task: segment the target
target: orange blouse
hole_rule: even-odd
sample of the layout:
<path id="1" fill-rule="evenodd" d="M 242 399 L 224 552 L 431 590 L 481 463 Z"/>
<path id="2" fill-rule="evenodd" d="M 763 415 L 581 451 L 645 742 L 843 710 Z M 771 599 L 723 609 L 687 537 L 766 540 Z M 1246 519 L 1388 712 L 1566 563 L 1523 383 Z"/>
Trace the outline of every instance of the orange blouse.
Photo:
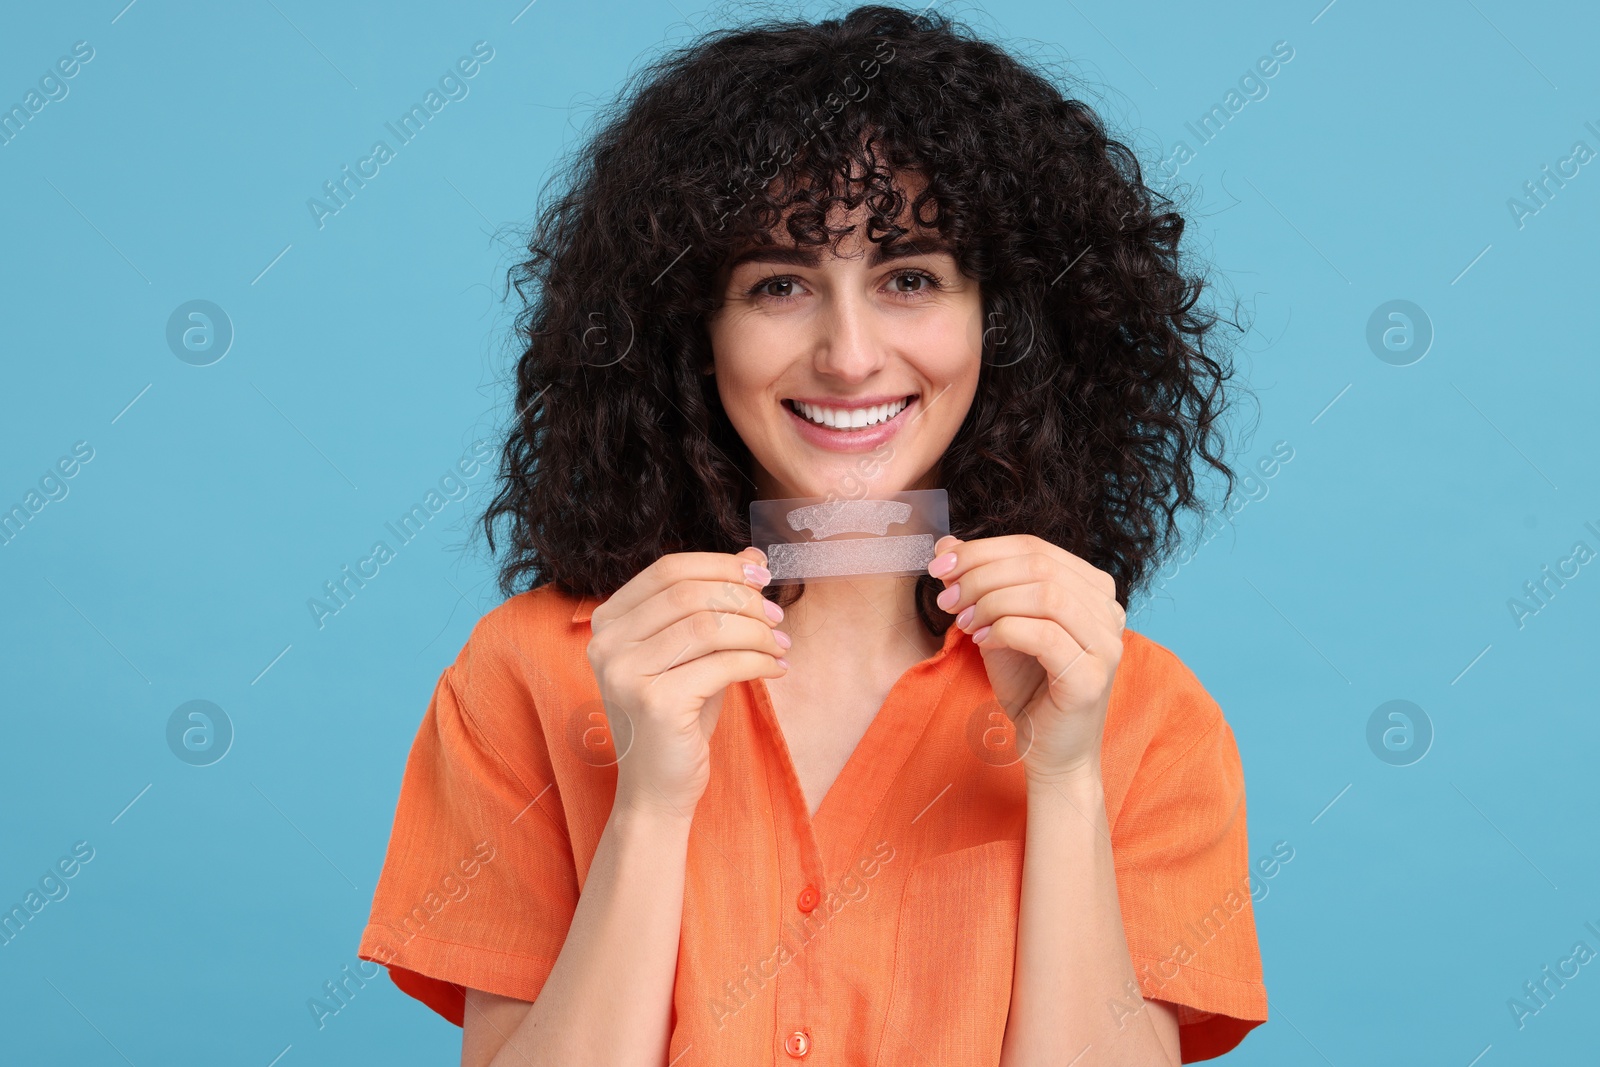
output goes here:
<path id="1" fill-rule="evenodd" d="M 952 625 L 939 652 L 903 673 L 811 819 L 763 680 L 731 685 L 711 744 L 712 776 L 691 823 L 669 1058 L 674 1066 L 818 1063 L 853 1065 L 998 1063 L 1008 1013 L 1021 885 L 1027 795 L 1013 729 L 992 693 L 978 649 Z M 466 986 L 533 1002 L 557 959 L 614 799 L 618 739 L 612 739 L 586 652 L 595 598 L 573 599 L 548 586 L 513 597 L 483 617 L 437 685 L 408 757 L 388 850 L 357 955 L 387 966 L 396 985 L 460 1026 Z M 1124 927 L 1143 996 L 1178 1004 L 1183 1062 L 1219 1056 L 1267 1017 L 1251 899 L 1244 784 L 1234 737 L 1216 702 L 1173 652 L 1127 629 L 1103 735 L 1103 780 Z M 1130 995 L 1107 1010 L 1129 1013 L 1139 1005 Z"/>

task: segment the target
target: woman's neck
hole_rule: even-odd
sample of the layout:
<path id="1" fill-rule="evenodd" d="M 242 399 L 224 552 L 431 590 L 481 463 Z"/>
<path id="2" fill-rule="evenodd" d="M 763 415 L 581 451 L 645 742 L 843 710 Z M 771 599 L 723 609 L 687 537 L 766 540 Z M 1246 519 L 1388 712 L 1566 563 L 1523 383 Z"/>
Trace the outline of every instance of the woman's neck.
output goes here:
<path id="1" fill-rule="evenodd" d="M 884 577 L 861 577 L 808 582 L 800 600 L 785 609 L 785 618 L 778 626 L 798 645 L 805 642 L 807 658 L 820 654 L 846 668 L 862 664 L 912 664 L 936 654 L 943 642 L 923 625 L 915 605 L 917 575 Z"/>

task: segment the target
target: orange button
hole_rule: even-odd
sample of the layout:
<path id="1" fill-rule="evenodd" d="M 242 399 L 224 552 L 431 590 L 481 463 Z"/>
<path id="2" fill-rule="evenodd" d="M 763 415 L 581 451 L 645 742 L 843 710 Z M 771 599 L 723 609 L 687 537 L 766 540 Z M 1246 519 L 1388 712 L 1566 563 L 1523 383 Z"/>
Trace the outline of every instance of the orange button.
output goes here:
<path id="1" fill-rule="evenodd" d="M 808 1032 L 803 1030 L 797 1030 L 789 1035 L 785 1040 L 784 1045 L 785 1051 L 790 1055 L 797 1058 L 804 1057 L 810 1050 L 811 1045 Z"/>
<path id="2" fill-rule="evenodd" d="M 820 901 L 820 897 L 816 888 L 808 884 L 800 893 L 797 900 L 797 905 L 800 911 L 808 913 L 814 910 Z"/>

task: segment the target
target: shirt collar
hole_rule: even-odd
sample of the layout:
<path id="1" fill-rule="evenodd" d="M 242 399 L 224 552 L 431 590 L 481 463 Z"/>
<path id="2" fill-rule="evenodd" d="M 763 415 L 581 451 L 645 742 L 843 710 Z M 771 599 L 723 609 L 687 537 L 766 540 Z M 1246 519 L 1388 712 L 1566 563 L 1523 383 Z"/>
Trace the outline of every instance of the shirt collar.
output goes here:
<path id="1" fill-rule="evenodd" d="M 594 596 L 581 597 L 572 618 L 573 624 L 589 621 L 595 607 L 602 603 L 605 598 Z"/>

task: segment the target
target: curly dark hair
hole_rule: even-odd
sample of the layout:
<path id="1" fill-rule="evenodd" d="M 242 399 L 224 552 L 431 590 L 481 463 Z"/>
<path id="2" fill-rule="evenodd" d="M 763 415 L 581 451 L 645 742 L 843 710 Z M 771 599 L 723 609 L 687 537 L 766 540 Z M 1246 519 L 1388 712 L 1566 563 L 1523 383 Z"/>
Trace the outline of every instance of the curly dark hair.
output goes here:
<path id="1" fill-rule="evenodd" d="M 502 452 L 496 495 L 481 520 L 493 553 L 497 521 L 510 524 L 498 584 L 505 595 L 551 583 L 571 596 L 609 595 L 663 553 L 692 550 L 736 552 L 749 542 L 750 455 L 720 407 L 704 318 L 721 304 L 715 278 L 730 252 L 782 223 L 795 243 L 821 244 L 842 234 L 826 227 L 830 210 L 869 205 L 868 239 L 894 240 L 907 202 L 894 174 L 909 170 L 927 179 L 911 206 L 915 221 L 948 239 L 963 272 L 978 280 L 987 324 L 978 393 L 939 466 L 954 534 L 964 539 L 1032 532 L 1114 575 L 1122 605 L 1177 544 L 1177 510 L 1197 507 L 1195 456 L 1226 476 L 1230 494 L 1236 477 L 1221 457 L 1222 387 L 1234 370 L 1204 350 L 1217 316 L 1197 307 L 1205 282 L 1180 270 L 1179 243 L 1185 224 L 1168 197 L 1145 186 L 1138 161 L 1085 103 L 1064 96 L 1048 78 L 944 16 L 873 5 L 818 23 L 771 21 L 713 33 L 641 70 L 570 164 L 563 190 L 536 218 L 525 259 L 508 273 L 525 305 L 517 319 L 516 413 Z M 915 602 L 924 625 L 942 635 L 953 618 L 933 602 L 943 583 L 921 575 Z M 781 586 L 772 594 L 791 604 L 803 586 Z"/>

